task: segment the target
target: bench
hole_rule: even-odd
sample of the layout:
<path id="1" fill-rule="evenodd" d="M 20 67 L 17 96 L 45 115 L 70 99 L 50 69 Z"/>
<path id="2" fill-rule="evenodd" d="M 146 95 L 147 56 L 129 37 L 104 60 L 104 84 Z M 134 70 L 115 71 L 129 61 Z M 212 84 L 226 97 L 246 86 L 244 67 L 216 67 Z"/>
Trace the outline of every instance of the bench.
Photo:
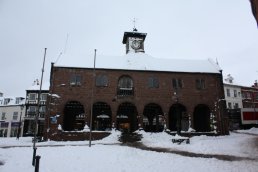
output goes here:
<path id="1" fill-rule="evenodd" d="M 172 140 L 173 143 L 177 143 L 180 144 L 185 141 L 187 143 L 185 144 L 190 144 L 190 139 L 188 137 L 184 137 L 176 135 L 176 136 L 173 137 Z"/>

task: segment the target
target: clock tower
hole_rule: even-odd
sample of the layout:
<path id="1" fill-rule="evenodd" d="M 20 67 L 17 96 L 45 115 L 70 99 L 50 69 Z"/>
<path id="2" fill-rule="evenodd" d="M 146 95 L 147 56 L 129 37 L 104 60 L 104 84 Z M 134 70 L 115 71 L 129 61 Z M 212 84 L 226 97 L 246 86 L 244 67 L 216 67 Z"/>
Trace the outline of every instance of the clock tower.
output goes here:
<path id="1" fill-rule="evenodd" d="M 126 45 L 126 54 L 128 54 L 130 52 L 138 53 L 140 52 L 144 53 L 145 52 L 144 49 L 144 41 L 146 37 L 147 33 L 143 33 L 137 32 L 137 29 L 135 28 L 134 27 L 133 32 L 124 32 L 123 40 L 122 43 Z"/>

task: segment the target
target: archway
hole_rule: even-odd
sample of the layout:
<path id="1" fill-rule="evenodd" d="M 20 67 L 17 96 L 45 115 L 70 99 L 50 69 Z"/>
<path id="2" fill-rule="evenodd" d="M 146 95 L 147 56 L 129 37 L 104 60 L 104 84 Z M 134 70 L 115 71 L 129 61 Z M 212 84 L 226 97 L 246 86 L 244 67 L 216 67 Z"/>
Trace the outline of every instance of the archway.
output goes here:
<path id="1" fill-rule="evenodd" d="M 172 131 L 177 131 L 179 134 L 181 131 L 182 130 L 188 130 L 188 120 L 186 112 L 186 107 L 183 105 L 179 103 L 175 103 L 177 104 L 174 104 L 170 107 L 168 119 L 169 125 L 169 129 Z"/>
<path id="2" fill-rule="evenodd" d="M 83 130 L 85 123 L 84 119 L 85 119 L 84 107 L 83 106 L 80 102 L 76 101 L 70 101 L 65 105 L 64 112 L 63 126 L 62 126 L 65 131 L 74 131 Z"/>
<path id="3" fill-rule="evenodd" d="M 194 129 L 198 132 L 209 132 L 210 130 L 210 110 L 208 106 L 203 104 L 199 104 L 201 105 L 197 105 L 194 110 L 194 120 L 193 118 L 194 125 Z"/>
<path id="4" fill-rule="evenodd" d="M 102 131 L 111 130 L 112 124 L 111 125 L 112 118 L 112 114 L 111 109 L 109 105 L 103 102 L 96 102 L 98 103 L 94 103 L 93 108 L 93 124 L 92 129 L 94 130 L 98 130 Z"/>
<path id="5" fill-rule="evenodd" d="M 154 103 L 150 103 L 144 107 L 143 116 L 143 127 L 146 132 L 159 132 L 163 131 L 164 127 L 164 115 L 162 110 L 160 106 Z"/>
<path id="6" fill-rule="evenodd" d="M 137 110 L 135 106 L 131 103 L 126 102 L 119 105 L 117 113 L 117 128 L 120 130 L 129 131 L 127 132 L 132 132 L 136 130 L 137 128 Z"/>

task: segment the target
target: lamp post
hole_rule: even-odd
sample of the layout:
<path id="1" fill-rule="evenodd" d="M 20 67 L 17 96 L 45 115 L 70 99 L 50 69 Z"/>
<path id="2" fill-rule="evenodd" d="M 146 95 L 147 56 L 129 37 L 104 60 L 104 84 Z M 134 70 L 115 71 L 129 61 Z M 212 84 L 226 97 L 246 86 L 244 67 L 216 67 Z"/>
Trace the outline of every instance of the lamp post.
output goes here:
<path id="1" fill-rule="evenodd" d="M 43 77 L 44 72 L 45 60 L 47 48 L 45 48 L 43 62 L 43 64 L 41 76 L 40 88 L 38 93 L 37 112 L 35 116 L 35 127 L 33 141 L 33 153 L 32 164 L 34 167 L 35 163 L 36 151 L 37 147 L 36 149 L 36 144 L 38 129 L 38 122 L 39 116 L 40 110 L 39 112 L 40 103 L 40 99 L 42 87 Z"/>
<path id="2" fill-rule="evenodd" d="M 89 141 L 89 147 L 91 147 L 92 133 L 92 127 L 93 111 L 93 101 L 94 97 L 92 96 L 94 96 L 94 92 L 95 78 L 95 71 L 96 55 L 96 51 L 97 51 L 95 48 L 94 52 L 95 50 L 94 57 L 94 65 L 92 77 L 93 78 L 92 81 L 92 88 L 91 103 L 91 111 L 90 122 L 90 126 Z"/>
<path id="3" fill-rule="evenodd" d="M 176 88 L 174 93 L 175 99 L 176 104 L 175 107 L 176 121 L 177 119 L 176 123 L 177 135 L 181 135 L 181 128 L 182 112 L 180 108 L 179 110 L 180 106 L 179 108 L 179 102 L 178 89 Z"/>
<path id="4" fill-rule="evenodd" d="M 24 104 L 23 103 L 20 107 L 21 110 L 20 115 L 19 123 L 17 135 L 16 139 L 19 140 L 19 139 L 21 132 L 21 128 L 22 118 L 21 120 L 22 116 L 22 112 L 24 108 Z"/>

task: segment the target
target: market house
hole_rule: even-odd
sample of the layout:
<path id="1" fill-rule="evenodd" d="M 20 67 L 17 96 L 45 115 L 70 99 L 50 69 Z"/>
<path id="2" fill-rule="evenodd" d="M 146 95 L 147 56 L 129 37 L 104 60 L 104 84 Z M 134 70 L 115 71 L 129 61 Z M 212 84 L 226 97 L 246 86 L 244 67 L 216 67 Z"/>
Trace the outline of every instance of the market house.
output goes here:
<path id="1" fill-rule="evenodd" d="M 218 65 L 210 59 L 202 60 L 167 59 L 155 58 L 145 53 L 144 44 L 147 34 L 138 32 L 135 30 L 131 32 L 125 32 L 121 43 L 125 44 L 126 52 L 124 56 L 117 57 L 113 56 L 95 56 L 95 64 L 87 64 L 74 60 L 75 64 L 52 64 L 51 69 L 49 97 L 48 103 L 46 121 L 45 137 L 54 140 L 83 140 L 88 139 L 89 130 L 88 128 L 92 122 L 93 139 L 98 139 L 107 136 L 112 128 L 125 131 L 132 132 L 139 129 L 143 129 L 147 132 L 160 132 L 165 130 L 176 133 L 192 132 L 201 133 L 215 133 L 221 135 L 228 134 L 227 116 L 225 114 L 225 106 L 223 86 L 222 71 Z"/>

